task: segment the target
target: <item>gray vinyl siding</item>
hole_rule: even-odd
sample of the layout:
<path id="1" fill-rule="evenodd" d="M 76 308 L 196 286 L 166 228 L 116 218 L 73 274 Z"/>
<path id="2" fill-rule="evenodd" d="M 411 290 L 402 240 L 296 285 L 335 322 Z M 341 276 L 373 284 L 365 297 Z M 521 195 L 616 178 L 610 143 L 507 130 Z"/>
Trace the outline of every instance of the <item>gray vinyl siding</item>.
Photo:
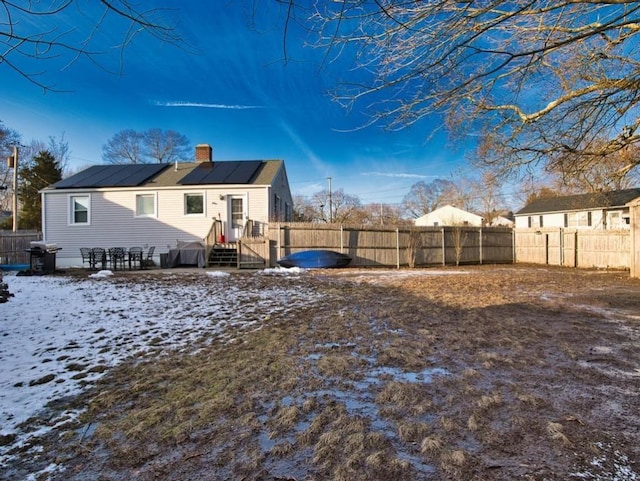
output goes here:
<path id="1" fill-rule="evenodd" d="M 57 254 L 57 264 L 62 267 L 81 266 L 80 247 L 128 247 L 139 246 L 145 248 L 155 246 L 156 263 L 160 253 L 166 252 L 180 241 L 202 240 L 210 230 L 214 218 L 220 217 L 225 224 L 229 214 L 226 195 L 243 195 L 247 199 L 246 214 L 254 221 L 266 224 L 268 220 L 268 186 L 231 186 L 227 185 L 221 188 L 204 188 L 195 186 L 190 188 L 134 189 L 46 192 L 43 230 L 46 242 L 55 243 L 62 249 Z M 70 195 L 87 194 L 91 196 L 89 225 L 69 225 L 69 209 Z M 135 217 L 136 194 L 155 193 L 157 197 L 156 217 Z M 204 193 L 204 215 L 186 216 L 184 210 L 184 193 Z M 220 195 L 226 196 L 221 201 Z"/>
<path id="2" fill-rule="evenodd" d="M 290 191 L 285 169 L 284 170 L 284 163 L 283 166 L 277 174 L 271 187 L 271 192 L 270 194 L 272 203 L 269 209 L 271 219 L 276 218 L 282 221 L 289 221 L 292 219 L 286 219 L 287 209 L 292 210 L 293 204 L 292 196 Z M 276 196 L 280 199 L 277 213 L 275 210 L 276 207 L 273 202 Z"/>

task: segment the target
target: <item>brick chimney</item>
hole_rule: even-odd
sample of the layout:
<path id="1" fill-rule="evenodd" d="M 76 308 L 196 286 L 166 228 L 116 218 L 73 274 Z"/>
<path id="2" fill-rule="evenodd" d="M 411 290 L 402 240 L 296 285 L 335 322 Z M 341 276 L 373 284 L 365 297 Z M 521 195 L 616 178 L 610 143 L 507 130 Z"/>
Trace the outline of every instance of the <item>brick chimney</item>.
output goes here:
<path id="1" fill-rule="evenodd" d="M 208 162 L 212 162 L 213 158 L 213 150 L 211 146 L 207 144 L 197 144 L 195 150 L 195 161 L 198 163 Z"/>

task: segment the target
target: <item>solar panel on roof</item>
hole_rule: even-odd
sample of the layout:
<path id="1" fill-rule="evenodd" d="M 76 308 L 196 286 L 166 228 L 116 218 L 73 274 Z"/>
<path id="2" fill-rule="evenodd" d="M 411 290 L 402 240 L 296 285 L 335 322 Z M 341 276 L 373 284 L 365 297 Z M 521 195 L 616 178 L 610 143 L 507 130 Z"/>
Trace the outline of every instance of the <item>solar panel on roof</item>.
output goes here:
<path id="1" fill-rule="evenodd" d="M 232 171 L 227 178 L 227 183 L 239 184 L 248 183 L 251 179 L 257 170 L 261 163 L 260 161 L 250 161 L 242 164 Z"/>
<path id="2" fill-rule="evenodd" d="M 226 161 L 213 163 L 213 165 L 204 162 L 178 182 L 182 185 L 225 184 L 247 184 L 253 177 L 262 163 L 262 161 Z"/>
<path id="3" fill-rule="evenodd" d="M 188 177 L 191 181 L 189 183 L 197 185 L 197 184 L 206 183 L 204 180 L 210 173 L 214 169 L 214 165 L 210 163 L 207 163 L 199 165 L 195 168 L 186 176 L 182 179 L 178 183 L 182 184 L 184 179 Z"/>
<path id="4" fill-rule="evenodd" d="M 81 188 L 104 187 L 130 187 L 140 185 L 166 168 L 170 164 L 131 164 L 128 165 L 93 166 L 75 175 L 56 183 L 53 187 L 57 189 L 62 188 Z"/>
<path id="5" fill-rule="evenodd" d="M 78 183 L 82 184 L 88 179 L 99 175 L 99 172 L 107 166 L 92 166 L 72 176 L 62 180 L 58 182 L 53 185 L 54 188 L 72 188 Z"/>

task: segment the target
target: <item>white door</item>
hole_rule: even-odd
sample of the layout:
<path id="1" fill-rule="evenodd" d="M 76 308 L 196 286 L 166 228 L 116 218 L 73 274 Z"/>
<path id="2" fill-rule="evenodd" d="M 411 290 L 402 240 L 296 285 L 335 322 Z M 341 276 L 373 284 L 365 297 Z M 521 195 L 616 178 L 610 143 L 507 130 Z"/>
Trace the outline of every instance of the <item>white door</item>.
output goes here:
<path id="1" fill-rule="evenodd" d="M 229 211 L 228 218 L 230 221 L 228 236 L 228 242 L 234 242 L 240 238 L 241 238 L 245 220 L 247 216 L 245 208 L 245 201 L 244 196 L 230 196 L 228 204 Z"/>

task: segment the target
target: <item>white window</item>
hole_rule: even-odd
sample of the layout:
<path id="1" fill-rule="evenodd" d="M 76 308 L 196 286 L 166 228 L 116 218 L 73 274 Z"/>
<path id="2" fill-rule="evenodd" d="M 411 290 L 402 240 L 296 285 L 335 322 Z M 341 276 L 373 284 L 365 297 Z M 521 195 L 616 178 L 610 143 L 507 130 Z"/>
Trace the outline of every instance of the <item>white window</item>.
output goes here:
<path id="1" fill-rule="evenodd" d="M 623 228 L 623 224 L 622 219 L 621 212 L 617 211 L 612 211 L 614 212 L 609 212 L 607 213 L 608 221 L 608 228 L 611 229 L 619 229 Z"/>
<path id="2" fill-rule="evenodd" d="M 277 221 L 281 221 L 282 220 L 281 215 L 281 200 L 279 196 L 278 195 L 274 195 L 274 204 L 273 219 Z"/>
<path id="3" fill-rule="evenodd" d="M 136 217 L 156 217 L 157 196 L 154 192 L 150 194 L 136 194 Z"/>
<path id="4" fill-rule="evenodd" d="M 69 206 L 69 223 L 72 225 L 90 225 L 90 195 L 84 194 L 86 195 L 72 195 L 69 197 L 70 201 Z"/>
<path id="5" fill-rule="evenodd" d="M 204 207 L 205 202 L 204 199 L 204 193 L 186 193 L 184 196 L 184 211 L 185 215 L 203 216 L 205 214 Z"/>
<path id="6" fill-rule="evenodd" d="M 231 198 L 231 214 L 232 228 L 237 229 L 242 228 L 244 224 L 244 215 L 243 198 Z"/>

